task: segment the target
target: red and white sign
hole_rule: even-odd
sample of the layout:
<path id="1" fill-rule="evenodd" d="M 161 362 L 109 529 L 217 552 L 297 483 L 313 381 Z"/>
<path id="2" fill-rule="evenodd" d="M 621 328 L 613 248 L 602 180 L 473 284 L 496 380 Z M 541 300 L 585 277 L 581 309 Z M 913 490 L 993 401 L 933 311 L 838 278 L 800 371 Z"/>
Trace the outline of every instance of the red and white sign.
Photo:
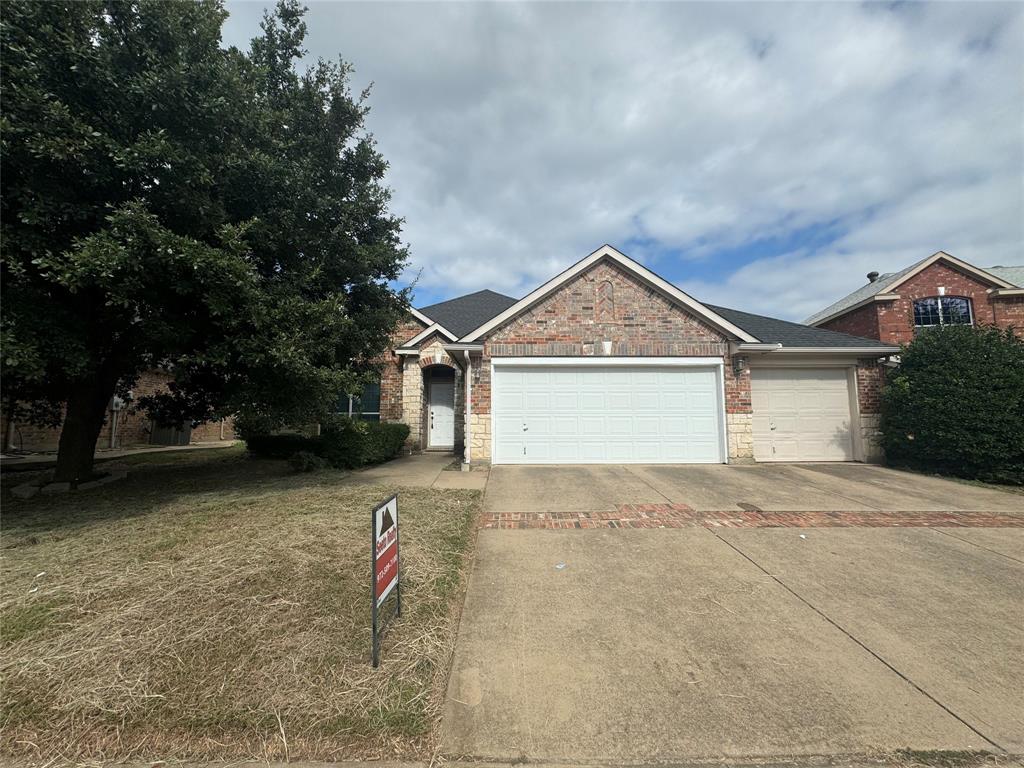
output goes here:
<path id="1" fill-rule="evenodd" d="M 397 496 L 393 496 L 374 511 L 374 592 L 377 608 L 381 605 L 398 583 L 399 573 L 399 538 Z"/>

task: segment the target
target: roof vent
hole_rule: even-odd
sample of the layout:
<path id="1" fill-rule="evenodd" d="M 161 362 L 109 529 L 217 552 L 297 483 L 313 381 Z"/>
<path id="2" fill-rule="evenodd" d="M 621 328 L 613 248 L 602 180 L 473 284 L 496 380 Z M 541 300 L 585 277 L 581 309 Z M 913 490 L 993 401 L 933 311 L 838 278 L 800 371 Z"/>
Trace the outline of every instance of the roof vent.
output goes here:
<path id="1" fill-rule="evenodd" d="M 870 283 L 875 282 L 879 276 L 879 272 L 875 271 L 870 271 L 872 272 L 867 273 L 867 278 Z"/>

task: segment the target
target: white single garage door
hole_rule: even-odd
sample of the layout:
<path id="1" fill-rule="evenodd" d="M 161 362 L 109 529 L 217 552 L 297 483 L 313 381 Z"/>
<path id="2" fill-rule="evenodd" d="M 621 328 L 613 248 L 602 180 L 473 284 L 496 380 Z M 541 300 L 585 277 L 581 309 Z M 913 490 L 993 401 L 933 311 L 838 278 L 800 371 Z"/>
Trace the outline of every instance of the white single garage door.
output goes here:
<path id="1" fill-rule="evenodd" d="M 493 428 L 493 462 L 498 464 L 521 463 L 557 464 L 568 463 L 687 463 L 723 461 L 721 388 L 718 367 L 646 366 L 580 366 L 570 365 L 495 365 L 492 386 Z"/>
<path id="2" fill-rule="evenodd" d="M 804 369 L 800 368 L 751 368 L 751 397 L 753 413 L 754 456 L 757 461 L 848 461 L 854 459 L 851 423 L 850 393 L 847 370 L 843 368 Z"/>

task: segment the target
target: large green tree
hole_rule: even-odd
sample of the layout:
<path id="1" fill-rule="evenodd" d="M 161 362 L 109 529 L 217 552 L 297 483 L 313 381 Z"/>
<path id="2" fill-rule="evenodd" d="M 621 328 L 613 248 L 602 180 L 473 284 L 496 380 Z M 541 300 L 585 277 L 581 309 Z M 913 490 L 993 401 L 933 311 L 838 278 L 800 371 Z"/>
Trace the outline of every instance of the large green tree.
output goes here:
<path id="1" fill-rule="evenodd" d="M 220 2 L 6 1 L 2 16 L 2 284 L 3 398 L 19 407 L 19 416 L 39 422 L 63 418 L 56 478 L 73 482 L 91 474 L 94 448 L 112 395 L 127 392 L 143 370 L 162 365 L 174 374 L 171 392 L 143 403 L 162 422 L 201 421 L 236 412 L 282 420 L 315 419 L 365 372 L 384 348 L 407 297 L 388 288 L 405 264 L 399 220 L 388 212 L 389 194 L 382 181 L 387 166 L 364 127 L 366 94 L 352 95 L 347 65 L 322 61 L 303 67 L 304 10 L 292 0 L 280 2 L 246 52 L 221 47 L 221 26 L 227 15 Z"/>

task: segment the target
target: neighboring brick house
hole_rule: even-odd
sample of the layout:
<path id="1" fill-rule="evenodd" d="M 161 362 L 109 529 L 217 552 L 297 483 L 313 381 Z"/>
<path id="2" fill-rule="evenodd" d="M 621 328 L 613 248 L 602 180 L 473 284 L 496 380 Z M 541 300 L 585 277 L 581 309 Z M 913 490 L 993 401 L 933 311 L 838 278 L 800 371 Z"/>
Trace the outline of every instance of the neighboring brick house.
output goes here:
<path id="1" fill-rule="evenodd" d="M 979 268 L 940 251 L 900 272 L 882 274 L 870 272 L 867 284 L 807 319 L 807 325 L 870 338 L 897 345 L 909 342 L 920 328 L 949 324 L 981 324 L 1024 329 L 1024 266 Z"/>
<path id="2" fill-rule="evenodd" d="M 117 409 L 109 408 L 97 444 L 98 450 L 156 444 L 167 444 L 180 438 L 180 431 L 173 435 L 171 430 L 154 429 L 154 423 L 140 410 L 135 410 L 130 402 L 126 407 Z M 57 450 L 61 431 L 60 427 L 41 427 L 26 423 L 18 422 L 8 426 L 6 410 L 0 417 L 0 433 L 6 441 L 4 450 L 44 452 Z M 229 418 L 222 421 L 206 423 L 193 428 L 187 436 L 192 443 L 234 439 L 234 420 Z M 143 373 L 132 389 L 133 400 L 158 392 L 166 387 L 171 378 L 170 374 L 161 370 L 151 370 Z"/>
<path id="3" fill-rule="evenodd" d="M 880 364 L 899 348 L 882 342 L 704 304 L 606 244 L 520 300 L 486 290 L 412 311 L 395 335 L 395 347 L 381 374 L 380 418 L 408 423 L 413 447 L 458 452 L 467 463 L 671 463 L 749 461 L 871 460 L 878 456 L 876 441 Z"/>

